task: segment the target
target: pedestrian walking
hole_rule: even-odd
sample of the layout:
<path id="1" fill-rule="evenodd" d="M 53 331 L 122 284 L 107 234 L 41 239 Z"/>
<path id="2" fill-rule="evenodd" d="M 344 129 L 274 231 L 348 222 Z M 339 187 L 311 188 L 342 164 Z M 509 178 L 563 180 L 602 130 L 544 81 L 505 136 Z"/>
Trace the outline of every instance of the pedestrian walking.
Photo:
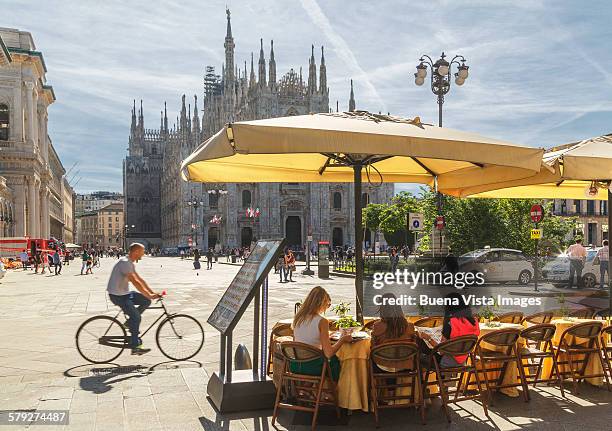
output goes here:
<path id="1" fill-rule="evenodd" d="M 603 246 L 597 253 L 594 259 L 599 261 L 600 273 L 600 289 L 604 289 L 605 284 L 604 281 L 606 273 L 607 272 L 609 280 L 610 275 L 609 258 L 609 243 L 608 239 L 603 241 Z"/>
<path id="2" fill-rule="evenodd" d="M 285 275 L 285 282 L 289 281 L 290 282 L 294 282 L 293 278 L 292 280 L 292 275 L 295 270 L 295 257 L 291 249 L 288 249 L 285 255 L 285 268 L 286 266 Z M 289 280 L 287 280 L 287 275 L 289 275 Z"/>
<path id="3" fill-rule="evenodd" d="M 391 250 L 390 258 L 391 272 L 391 273 L 395 274 L 397 270 L 399 262 L 399 256 L 395 247 L 394 246 Z"/>
<path id="4" fill-rule="evenodd" d="M 208 270 L 212 269 L 213 265 L 213 259 L 214 257 L 212 248 L 209 248 L 206 254 L 207 262 L 207 270 Z"/>
<path id="5" fill-rule="evenodd" d="M 22 264 L 24 271 L 28 269 L 29 265 L 29 257 L 27 252 L 26 251 L 22 251 L 19 256 L 19 258 Z"/>
<path id="6" fill-rule="evenodd" d="M 567 250 L 567 254 L 569 258 L 570 266 L 569 277 L 569 281 L 568 288 L 573 288 L 574 274 L 576 274 L 576 278 L 577 286 L 576 288 L 580 288 L 582 285 L 582 271 L 586 258 L 587 252 L 586 248 L 582 244 L 582 239 L 578 238 Z"/>
<path id="7" fill-rule="evenodd" d="M 81 275 L 84 275 L 84 270 L 86 274 L 87 267 L 87 263 L 89 259 L 89 255 L 87 251 L 87 250 L 84 249 L 81 258 L 82 256 L 82 260 Z"/>
<path id="8" fill-rule="evenodd" d="M 52 256 L 54 267 L 55 275 L 59 275 L 61 274 L 62 266 L 62 261 L 61 256 L 59 250 L 55 250 L 55 252 Z"/>
<path id="9" fill-rule="evenodd" d="M 49 257 L 47 252 L 43 251 L 41 254 L 41 260 L 42 270 L 41 274 L 44 274 L 46 269 L 48 268 L 50 274 L 51 272 L 51 270 L 49 262 Z"/>

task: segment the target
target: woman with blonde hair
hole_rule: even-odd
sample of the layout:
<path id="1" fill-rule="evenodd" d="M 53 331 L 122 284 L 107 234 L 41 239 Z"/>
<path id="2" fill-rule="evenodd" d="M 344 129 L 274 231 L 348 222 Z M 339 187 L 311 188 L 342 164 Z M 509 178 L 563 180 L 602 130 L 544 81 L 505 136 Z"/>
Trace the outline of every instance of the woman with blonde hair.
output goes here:
<path id="1" fill-rule="evenodd" d="M 294 341 L 308 344 L 322 350 L 325 355 L 329 360 L 332 376 L 334 380 L 338 380 L 340 369 L 340 364 L 338 359 L 335 355 L 342 345 L 353 340 L 350 334 L 342 336 L 336 343 L 332 345 L 329 336 L 329 321 L 322 315 L 331 305 L 331 299 L 328 293 L 320 286 L 316 286 L 311 290 L 299 309 L 294 318 L 292 325 L 294 332 Z M 290 363 L 290 370 L 295 373 L 313 375 L 320 375 L 322 370 L 323 362 L 319 359 L 302 363 Z"/>

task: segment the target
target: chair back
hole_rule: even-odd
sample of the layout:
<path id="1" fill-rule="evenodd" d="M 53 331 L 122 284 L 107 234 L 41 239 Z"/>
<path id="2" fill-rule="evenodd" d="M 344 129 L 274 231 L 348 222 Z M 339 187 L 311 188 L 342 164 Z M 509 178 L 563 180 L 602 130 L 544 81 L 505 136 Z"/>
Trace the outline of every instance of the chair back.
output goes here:
<path id="1" fill-rule="evenodd" d="M 372 363 L 379 366 L 390 367 L 398 369 L 405 368 L 407 362 L 419 354 L 419 349 L 416 343 L 407 341 L 390 341 L 374 347 L 370 353 L 370 359 Z"/>
<path id="2" fill-rule="evenodd" d="M 522 312 L 509 312 L 496 316 L 494 320 L 502 323 L 506 323 L 519 324 L 522 322 L 524 315 Z"/>
<path id="3" fill-rule="evenodd" d="M 372 330 L 375 324 L 379 322 L 382 319 L 374 319 L 368 322 L 363 326 L 363 330 Z"/>
<path id="4" fill-rule="evenodd" d="M 422 318 L 418 320 L 414 323 L 414 326 L 425 327 L 433 327 L 442 326 L 443 324 L 443 319 L 445 319 L 441 316 L 437 316 L 435 317 L 428 317 Z"/>
<path id="5" fill-rule="evenodd" d="M 478 337 L 474 335 L 463 336 L 457 337 L 439 344 L 432 350 L 432 353 L 437 353 L 441 355 L 445 355 L 458 356 L 465 355 L 471 353 L 475 347 L 478 341 Z"/>
<path id="6" fill-rule="evenodd" d="M 520 336 L 520 329 L 509 328 L 507 329 L 502 329 L 493 331 L 482 336 L 480 340 L 481 343 L 485 342 L 492 345 L 496 346 L 505 347 L 511 346 L 515 344 Z"/>
<path id="7" fill-rule="evenodd" d="M 524 319 L 526 322 L 537 325 L 540 324 L 545 324 L 550 323 L 553 317 L 553 312 L 551 311 L 545 311 L 526 316 Z"/>
<path id="8" fill-rule="evenodd" d="M 298 312 L 302 304 L 301 302 L 296 302 L 294 305 L 294 316 Z"/>
<path id="9" fill-rule="evenodd" d="M 520 332 L 520 336 L 526 340 L 533 341 L 538 343 L 551 341 L 554 336 L 556 329 L 555 325 L 551 324 L 537 324 L 526 329 Z"/>
<path id="10" fill-rule="evenodd" d="M 281 342 L 280 348 L 284 359 L 289 361 L 301 363 L 304 362 L 311 361 L 318 358 L 325 358 L 324 354 L 322 350 L 308 344 L 291 341 Z"/>
<path id="11" fill-rule="evenodd" d="M 293 330 L 290 323 L 282 323 L 278 324 L 272 329 L 271 334 L 271 339 L 273 340 L 278 337 L 285 336 L 293 336 Z"/>
<path id="12" fill-rule="evenodd" d="M 601 330 L 601 334 L 602 336 L 606 336 L 606 335 L 612 338 L 612 326 L 607 326 Z"/>
<path id="13" fill-rule="evenodd" d="M 597 321 L 588 322 L 577 324 L 565 330 L 562 335 L 562 339 L 567 335 L 585 339 L 593 339 L 599 336 L 602 330 L 603 322 Z"/>
<path id="14" fill-rule="evenodd" d="M 583 308 L 577 309 L 569 313 L 571 317 L 582 318 L 588 319 L 593 318 L 595 312 L 596 311 L 591 308 L 585 307 Z"/>

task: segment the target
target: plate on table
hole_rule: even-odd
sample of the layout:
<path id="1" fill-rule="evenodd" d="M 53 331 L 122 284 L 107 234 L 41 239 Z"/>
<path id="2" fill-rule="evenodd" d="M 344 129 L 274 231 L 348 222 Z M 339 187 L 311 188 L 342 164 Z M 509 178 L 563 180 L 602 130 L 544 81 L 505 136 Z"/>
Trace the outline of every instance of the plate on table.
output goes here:
<path id="1" fill-rule="evenodd" d="M 355 339 L 364 339 L 369 337 L 368 333 L 364 331 L 356 331 L 352 333 L 352 338 Z"/>

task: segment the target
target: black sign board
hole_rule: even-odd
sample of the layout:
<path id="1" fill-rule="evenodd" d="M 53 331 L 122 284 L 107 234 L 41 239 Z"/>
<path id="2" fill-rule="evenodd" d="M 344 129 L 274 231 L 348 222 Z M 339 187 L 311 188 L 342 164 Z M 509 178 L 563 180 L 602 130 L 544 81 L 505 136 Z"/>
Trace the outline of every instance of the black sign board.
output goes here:
<path id="1" fill-rule="evenodd" d="M 225 292 L 208 319 L 208 323 L 225 335 L 233 330 L 249 304 L 253 296 L 272 268 L 277 261 L 285 240 L 258 240 L 251 253 Z"/>

